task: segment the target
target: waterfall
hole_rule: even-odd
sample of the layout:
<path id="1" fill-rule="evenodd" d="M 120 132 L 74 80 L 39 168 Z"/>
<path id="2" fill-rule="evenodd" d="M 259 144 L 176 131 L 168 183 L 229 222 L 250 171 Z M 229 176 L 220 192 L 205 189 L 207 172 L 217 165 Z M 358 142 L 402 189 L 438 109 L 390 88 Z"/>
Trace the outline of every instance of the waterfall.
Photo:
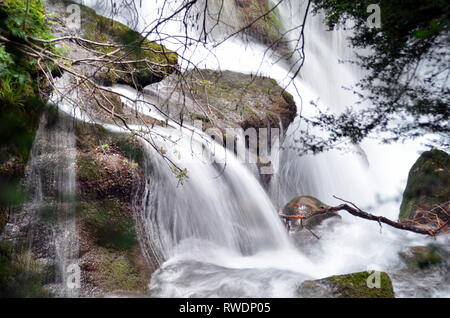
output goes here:
<path id="1" fill-rule="evenodd" d="M 298 118 L 289 127 L 277 172 L 274 176 L 269 193 L 264 190 L 254 175 L 230 153 L 215 144 L 217 155 L 227 157 L 226 166 L 209 164 L 196 159 L 200 155 L 191 148 L 201 149 L 201 140 L 181 127 L 161 129 L 160 133 L 177 141 L 175 145 L 163 139 L 156 142 L 167 151 L 167 156 L 182 167 L 187 169 L 189 178 L 181 185 L 163 159 L 152 149 L 145 145 L 147 178 L 141 218 L 144 240 L 162 265 L 152 276 L 150 288 L 155 296 L 202 297 L 209 296 L 236 297 L 255 296 L 266 297 L 293 296 L 296 286 L 305 279 L 366 270 L 373 266 L 380 270 L 393 270 L 399 264 L 398 251 L 406 245 L 425 244 L 430 240 L 408 233 L 404 233 L 383 227 L 381 234 L 379 225 L 343 214 L 343 221 L 333 227 L 323 227 L 323 237 L 309 247 L 297 247 L 283 230 L 275 211 L 298 194 L 312 195 L 329 204 L 339 203 L 332 195 L 350 200 L 378 215 L 397 219 L 400 203 L 390 198 L 401 192 L 406 183 L 407 174 L 422 147 L 413 143 L 388 145 L 379 145 L 371 140 L 352 146 L 355 151 L 344 153 L 333 151 L 313 156 L 300 156 L 289 148 L 294 145 L 301 123 Z M 191 64 L 201 68 L 222 69 L 269 76 L 275 79 L 295 97 L 299 113 L 313 114 L 309 101 L 318 101 L 319 106 L 338 112 L 355 102 L 355 97 L 341 86 L 353 86 L 364 74 L 355 65 L 338 63 L 355 56 L 346 41 L 347 31 L 327 32 L 321 15 L 311 16 L 307 19 L 305 50 L 306 62 L 299 75 L 291 84 L 285 66 L 272 60 L 264 45 L 234 37 L 216 47 L 210 44 L 187 47 L 168 41 L 165 45 L 183 56 L 182 67 L 187 70 Z M 161 8 L 161 1 L 147 1 L 142 4 L 141 24 L 137 28 L 144 32 L 166 11 L 174 10 L 182 1 L 171 1 L 167 7 Z M 305 10 L 304 0 L 284 2 L 279 8 L 285 30 L 301 23 Z M 183 34 L 181 21 L 166 21 L 164 32 L 171 35 Z M 229 14 L 232 18 L 224 32 L 231 32 L 239 23 L 235 21 L 236 14 Z M 126 13 L 116 17 L 123 22 L 127 22 Z M 107 5 L 96 9 L 107 11 Z M 234 8 L 230 5 L 227 12 L 233 12 Z M 88 1 L 89 6 L 97 1 Z"/>
<path id="2" fill-rule="evenodd" d="M 18 247 L 23 246 L 20 241 L 24 239 L 28 242 L 23 248 L 34 256 L 47 270 L 46 285 L 59 297 L 78 297 L 78 288 L 69 288 L 67 283 L 71 272 L 71 265 L 77 264 L 78 254 L 78 237 L 76 221 L 75 204 L 76 182 L 75 162 L 76 152 L 73 119 L 52 108 L 43 113 L 31 152 L 26 174 L 26 187 L 29 193 L 29 202 L 24 206 L 22 211 L 14 215 L 6 230 L 5 237 L 17 241 Z M 23 253 L 23 250 L 17 250 L 16 253 Z"/>
<path id="3" fill-rule="evenodd" d="M 57 293 L 59 297 L 76 297 L 78 293 L 78 288 L 68 288 L 69 271 L 71 265 L 76 264 L 78 256 L 78 236 L 76 223 L 75 206 L 76 183 L 75 160 L 76 156 L 75 139 L 73 124 L 73 119 L 66 117 L 54 109 L 51 113 L 44 115 L 31 154 L 30 186 L 37 190 L 33 197 L 33 205 L 39 207 L 45 203 L 47 209 L 52 209 L 54 222 L 51 226 L 51 232 L 50 243 L 54 249 L 54 261 L 57 268 L 57 274 L 56 281 L 59 286 Z"/>

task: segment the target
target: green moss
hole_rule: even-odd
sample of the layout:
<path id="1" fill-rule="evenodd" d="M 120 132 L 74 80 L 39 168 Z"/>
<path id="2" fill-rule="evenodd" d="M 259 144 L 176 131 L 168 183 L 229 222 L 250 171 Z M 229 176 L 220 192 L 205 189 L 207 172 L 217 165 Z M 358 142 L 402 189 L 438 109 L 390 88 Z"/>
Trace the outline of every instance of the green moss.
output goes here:
<path id="1" fill-rule="evenodd" d="M 77 168 L 78 178 L 83 181 L 96 180 L 100 177 L 101 177 L 102 173 L 101 166 L 97 163 L 95 159 L 90 156 L 84 155 L 77 157 Z"/>
<path id="2" fill-rule="evenodd" d="M 9 242 L 0 242 L 0 297 L 25 298 L 29 298 L 50 297 L 49 293 L 44 289 L 43 284 L 42 266 L 38 262 L 34 261 L 28 253 L 16 253 L 13 244 Z"/>
<path id="3" fill-rule="evenodd" d="M 339 292 L 343 298 L 394 298 L 394 293 L 392 283 L 389 277 L 386 273 L 380 273 L 381 288 L 369 288 L 367 285 L 367 280 L 370 274 L 367 272 L 361 272 L 352 274 L 335 276 L 332 276 L 328 279 L 338 288 Z"/>
<path id="4" fill-rule="evenodd" d="M 143 165 L 145 158 L 144 152 L 136 140 L 129 136 L 121 134 L 122 135 L 115 135 L 113 143 L 118 147 L 119 151 L 131 161 L 136 161 L 139 165 Z"/>
<path id="5" fill-rule="evenodd" d="M 411 217 L 420 204 L 426 204 L 430 205 L 442 203 L 448 201 L 450 197 L 450 157 L 446 152 L 435 149 L 422 154 L 410 170 L 408 177 L 407 185 L 403 194 L 403 198 L 400 209 L 400 219 L 406 219 Z"/>
<path id="6" fill-rule="evenodd" d="M 414 270 L 417 269 L 423 270 L 431 266 L 441 264 L 443 260 L 440 254 L 441 250 L 438 246 L 431 244 L 425 247 L 419 246 L 411 247 L 409 253 L 402 253 L 400 254 L 409 268 Z"/>
<path id="7" fill-rule="evenodd" d="M 119 70 L 127 73 L 111 71 L 108 67 L 108 71 L 101 73 L 98 79 L 102 80 L 105 84 L 113 84 L 117 82 L 132 85 L 134 80 L 138 84 L 138 88 L 144 87 L 152 83 L 159 81 L 171 73 L 175 70 L 174 66 L 178 65 L 178 57 L 176 53 L 170 51 L 158 43 L 147 40 L 140 34 L 132 30 L 124 24 L 99 15 L 93 10 L 84 6 L 80 6 L 82 14 L 82 26 L 84 33 L 84 37 L 95 42 L 112 43 L 126 46 L 127 50 L 124 53 L 124 60 L 146 60 L 150 63 L 158 64 L 159 66 L 152 65 L 150 70 L 149 64 L 145 62 L 139 62 L 127 65 L 123 64 Z M 95 48 L 106 53 L 112 52 L 115 48 L 100 47 Z"/>
<path id="8" fill-rule="evenodd" d="M 11 214 L 18 210 L 22 204 L 26 201 L 28 197 L 28 193 L 25 188 L 21 181 L 21 175 L 17 176 L 14 176 L 10 178 L 5 178 L 0 172 L 0 234 L 2 233 L 7 222 L 8 218 L 8 214 Z"/>
<path id="9" fill-rule="evenodd" d="M 302 297 L 327 298 L 394 298 L 395 296 L 392 283 L 389 277 L 386 273 L 382 272 L 379 273 L 380 283 L 379 287 L 369 288 L 368 283 L 369 281 L 375 283 L 379 281 L 374 280 L 370 273 L 366 272 L 359 272 L 350 274 L 333 276 L 318 280 L 306 281 L 299 286 L 298 292 Z"/>
<path id="10" fill-rule="evenodd" d="M 210 118 L 204 115 L 198 113 L 194 113 L 193 115 L 192 113 L 192 118 L 195 120 L 199 120 L 204 122 L 207 123 L 211 122 Z"/>
<path id="11" fill-rule="evenodd" d="M 100 262 L 100 274 L 101 282 L 104 288 L 110 291 L 136 291 L 143 292 L 147 291 L 147 287 L 148 277 L 136 263 L 135 265 L 133 252 L 119 253 L 106 249 L 101 248 L 96 251 Z"/>
<path id="12" fill-rule="evenodd" d="M 289 47 L 286 41 L 284 41 L 282 32 L 283 28 L 280 12 L 278 8 L 271 10 L 272 6 L 268 0 L 236 0 L 238 7 L 238 12 L 242 20 L 250 26 L 245 31 L 245 32 L 262 43 L 268 45 L 284 54 L 289 54 Z"/>
<path id="13" fill-rule="evenodd" d="M 99 246 L 116 250 L 126 250 L 131 248 L 137 244 L 137 238 L 135 230 L 133 218 L 123 214 L 118 200 L 114 199 L 106 199 L 104 200 L 92 200 L 79 203 L 77 210 L 81 219 L 81 221 Z"/>
<path id="14" fill-rule="evenodd" d="M 293 105 L 293 107 L 296 107 L 295 101 L 292 95 L 288 92 L 284 90 L 282 93 L 282 96 L 286 102 L 290 105 Z"/>
<path id="15" fill-rule="evenodd" d="M 27 159 L 33 140 L 38 121 L 43 108 L 40 91 L 47 92 L 49 84 L 40 74 L 36 60 L 18 51 L 15 44 L 0 43 L 0 145 L 10 145 L 9 151 L 18 154 Z M 27 8 L 26 1 L 16 0 L 2 0 L 0 4 L 0 35 L 16 42 L 22 41 L 25 37 L 29 36 L 47 39 L 51 37 L 41 0 L 30 1 Z M 54 50 L 54 46 L 48 45 L 47 49 Z M 55 69 L 51 63 L 47 65 L 50 69 Z"/>

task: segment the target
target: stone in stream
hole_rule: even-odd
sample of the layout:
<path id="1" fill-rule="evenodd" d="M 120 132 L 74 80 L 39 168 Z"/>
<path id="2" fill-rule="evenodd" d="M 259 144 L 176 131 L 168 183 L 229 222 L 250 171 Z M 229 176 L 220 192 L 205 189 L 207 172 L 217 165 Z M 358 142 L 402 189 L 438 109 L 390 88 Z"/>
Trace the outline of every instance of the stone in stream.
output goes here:
<path id="1" fill-rule="evenodd" d="M 328 206 L 319 200 L 311 196 L 303 195 L 294 198 L 288 203 L 285 206 L 282 210 L 282 214 L 295 216 L 294 215 L 307 217 L 311 216 L 312 212 Z M 336 218 L 341 218 L 338 214 L 334 213 L 324 213 L 326 214 L 316 215 L 302 221 L 304 226 L 310 229 L 319 225 L 325 220 L 333 217 Z"/>
<path id="2" fill-rule="evenodd" d="M 440 218 L 442 222 L 450 221 L 449 215 L 450 211 L 450 155 L 443 151 L 434 148 L 433 150 L 422 153 L 409 172 L 407 185 L 403 194 L 399 218 L 403 222 L 407 222 L 410 220 L 424 224 L 429 224 L 431 219 L 436 219 L 436 216 Z"/>
<path id="3" fill-rule="evenodd" d="M 427 246 L 409 246 L 406 250 L 399 253 L 400 256 L 407 266 L 408 269 L 413 270 L 423 270 L 431 267 L 434 265 L 438 265 L 443 263 L 446 256 L 449 256 L 443 248 L 435 244 L 431 244 Z"/>
<path id="4" fill-rule="evenodd" d="M 392 282 L 388 274 L 381 272 L 370 273 L 368 272 L 360 272 L 350 274 L 333 276 L 317 280 L 304 281 L 297 289 L 298 296 L 306 298 L 395 298 Z"/>

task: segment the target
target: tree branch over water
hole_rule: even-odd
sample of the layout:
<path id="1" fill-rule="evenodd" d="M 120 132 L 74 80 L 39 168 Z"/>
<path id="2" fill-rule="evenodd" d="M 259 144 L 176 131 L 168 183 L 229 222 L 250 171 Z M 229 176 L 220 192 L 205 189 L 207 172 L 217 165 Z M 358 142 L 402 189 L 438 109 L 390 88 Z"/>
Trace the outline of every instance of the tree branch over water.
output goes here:
<path id="1" fill-rule="evenodd" d="M 298 219 L 305 220 L 320 215 L 330 213 L 336 213 L 344 210 L 354 216 L 369 220 L 378 222 L 381 228 L 381 224 L 386 224 L 397 229 L 412 232 L 419 234 L 431 236 L 433 237 L 444 234 L 449 234 L 449 220 L 441 220 L 437 215 L 435 220 L 429 219 L 437 226 L 422 225 L 416 224 L 402 223 L 394 221 L 382 216 L 376 216 L 362 210 L 353 203 L 340 198 L 336 196 L 333 197 L 344 202 L 343 204 L 331 207 L 322 207 L 321 209 L 311 212 L 311 214 L 307 216 L 295 215 L 290 215 L 280 214 L 280 217 L 286 219 Z M 412 220 L 411 223 L 415 223 Z"/>

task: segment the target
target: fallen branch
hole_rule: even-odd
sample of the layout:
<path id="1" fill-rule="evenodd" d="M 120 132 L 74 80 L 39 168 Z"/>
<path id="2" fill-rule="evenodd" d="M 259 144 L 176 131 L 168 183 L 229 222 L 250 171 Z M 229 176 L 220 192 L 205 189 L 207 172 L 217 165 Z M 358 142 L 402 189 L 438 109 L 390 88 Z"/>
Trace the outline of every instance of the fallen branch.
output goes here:
<path id="1" fill-rule="evenodd" d="M 366 212 L 357 207 L 356 205 L 351 202 L 345 200 L 335 196 L 333 197 L 346 203 L 337 206 L 331 207 L 324 207 L 316 211 L 312 211 L 310 215 L 305 216 L 297 215 L 290 215 L 280 214 L 279 216 L 284 219 L 290 220 L 291 219 L 295 220 L 296 219 L 305 220 L 313 217 L 319 215 L 330 213 L 336 213 L 340 211 L 346 211 L 352 215 L 365 219 L 378 222 L 381 226 L 382 223 L 398 229 L 403 230 L 434 237 L 441 234 L 446 234 L 449 232 L 446 232 L 449 221 L 443 222 L 440 226 L 433 228 L 417 225 L 412 225 L 393 221 L 385 217 L 381 216 L 376 216 Z"/>

